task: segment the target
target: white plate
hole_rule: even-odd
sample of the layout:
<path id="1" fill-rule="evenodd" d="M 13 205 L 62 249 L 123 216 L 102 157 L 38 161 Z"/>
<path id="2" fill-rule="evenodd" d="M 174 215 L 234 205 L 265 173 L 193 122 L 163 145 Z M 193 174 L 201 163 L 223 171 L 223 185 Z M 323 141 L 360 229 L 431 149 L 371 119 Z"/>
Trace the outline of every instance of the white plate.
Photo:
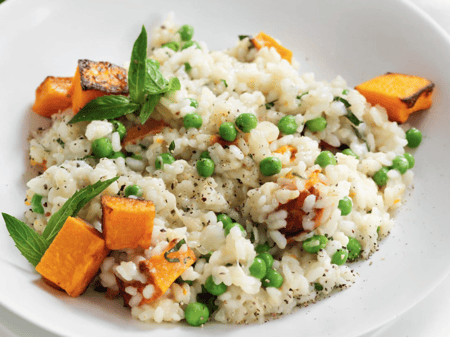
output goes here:
<path id="1" fill-rule="evenodd" d="M 27 164 L 26 139 L 29 131 L 46 121 L 30 112 L 35 89 L 47 75 L 72 76 L 78 58 L 105 60 L 120 64 L 129 59 L 131 47 L 143 23 L 148 29 L 161 22 L 168 12 L 174 11 L 178 22 L 191 24 L 196 28 L 195 39 L 204 41 L 213 49 L 223 49 L 233 45 L 240 34 L 253 34 L 262 30 L 280 39 L 302 64 L 301 71 L 315 71 L 317 79 L 331 80 L 339 73 L 353 86 L 374 76 L 390 71 L 425 76 L 436 83 L 434 105 L 430 110 L 413 117 L 410 123 L 424 131 L 424 141 L 415 153 L 416 160 L 414 189 L 407 195 L 407 202 L 398 214 L 396 227 L 369 261 L 354 266 L 361 276 L 351 288 L 281 319 L 263 325 L 231 326 L 208 324 L 202 329 L 182 325 L 148 325 L 132 320 L 119 301 L 111 301 L 91 292 L 75 300 L 48 288 L 16 249 L 4 226 L 0 224 L 0 303 L 19 315 L 48 330 L 66 336 L 143 336 L 149 333 L 190 336 L 215 333 L 223 335 L 244 336 L 250 334 L 275 335 L 280 331 L 312 336 L 356 336 L 369 331 L 394 318 L 426 296 L 450 272 L 450 250 L 446 247 L 450 238 L 448 191 L 450 187 L 449 167 L 450 121 L 449 106 L 450 60 L 450 40 L 434 22 L 406 2 L 398 0 L 368 1 L 349 0 L 337 1 L 242 1 L 238 2 L 174 1 L 163 2 L 110 0 L 83 1 L 31 0 L 9 0 L 0 6 L 0 113 L 5 118 L 0 125 L 2 163 L 0 167 L 1 211 L 20 217 L 26 208 L 23 204 L 26 180 L 23 176 Z"/>

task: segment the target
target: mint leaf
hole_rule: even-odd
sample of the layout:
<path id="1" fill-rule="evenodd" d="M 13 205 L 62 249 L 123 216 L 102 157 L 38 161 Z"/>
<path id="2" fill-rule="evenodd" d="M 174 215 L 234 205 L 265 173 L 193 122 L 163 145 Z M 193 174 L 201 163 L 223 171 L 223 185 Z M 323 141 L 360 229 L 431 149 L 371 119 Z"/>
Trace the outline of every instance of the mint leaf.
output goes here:
<path id="1" fill-rule="evenodd" d="M 133 46 L 130 63 L 128 74 L 128 85 L 129 89 L 130 97 L 133 102 L 139 103 L 143 103 L 145 95 L 146 70 L 147 50 L 147 33 L 144 26 L 143 26 L 140 34 Z"/>
<path id="2" fill-rule="evenodd" d="M 143 105 L 139 115 L 139 119 L 142 125 L 143 124 L 148 120 L 148 119 L 153 112 L 160 99 L 161 95 L 159 94 L 155 94 L 157 95 L 152 95 L 148 96 L 144 104 Z"/>
<path id="3" fill-rule="evenodd" d="M 41 259 L 50 244 L 44 240 L 40 235 L 31 228 L 21 221 L 12 216 L 5 213 L 1 213 L 5 222 L 7 229 L 10 235 L 14 241 L 16 246 L 24 257 L 32 264 L 35 266 L 39 263 Z"/>
<path id="4" fill-rule="evenodd" d="M 58 211 L 51 216 L 42 234 L 43 238 L 50 244 L 56 236 L 69 216 L 76 216 L 79 211 L 91 200 L 103 191 L 111 184 L 116 181 L 119 177 L 115 177 L 105 181 L 99 181 L 76 192 L 70 197 Z"/>
<path id="5" fill-rule="evenodd" d="M 172 77 L 171 79 L 170 77 L 169 83 L 167 89 L 167 93 L 170 94 L 175 92 L 181 89 L 181 84 L 178 78 L 176 77 Z"/>
<path id="6" fill-rule="evenodd" d="M 85 105 L 68 123 L 71 124 L 83 121 L 87 121 L 107 119 L 114 119 L 135 111 L 139 109 L 139 104 L 134 103 L 130 102 L 129 98 L 119 95 L 109 95 L 98 97 Z"/>
<path id="7" fill-rule="evenodd" d="M 147 59 L 146 64 L 146 73 L 145 92 L 150 95 L 158 94 L 163 93 L 167 91 L 168 83 L 167 79 L 165 78 L 159 70 L 159 63 L 157 63 L 152 59 Z"/>

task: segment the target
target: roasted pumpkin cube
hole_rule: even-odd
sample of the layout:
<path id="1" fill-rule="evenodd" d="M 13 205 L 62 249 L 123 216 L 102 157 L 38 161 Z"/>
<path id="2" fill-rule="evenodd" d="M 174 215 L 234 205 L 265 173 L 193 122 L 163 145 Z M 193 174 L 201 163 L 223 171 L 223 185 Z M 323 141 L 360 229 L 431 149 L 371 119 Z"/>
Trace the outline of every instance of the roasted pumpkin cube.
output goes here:
<path id="1" fill-rule="evenodd" d="M 421 77 L 396 73 L 388 73 L 376 77 L 355 87 L 366 99 L 370 103 L 374 106 L 378 104 L 386 109 L 390 121 L 395 121 L 399 123 L 405 123 L 411 113 L 429 108 L 432 103 L 432 96 L 434 85 L 430 80 Z"/>
<path id="2" fill-rule="evenodd" d="M 70 107 L 72 103 L 72 99 L 69 92 L 72 84 L 72 77 L 58 77 L 48 76 L 39 86 L 36 90 L 36 97 L 32 109 L 36 113 L 45 117 L 49 117 L 54 114 L 64 110 Z"/>
<path id="3" fill-rule="evenodd" d="M 147 276 L 147 282 L 143 290 L 143 299 L 140 304 L 150 303 L 157 299 L 165 293 L 176 279 L 188 268 L 195 262 L 196 258 L 195 254 L 186 244 L 186 249 L 181 249 L 184 244 L 184 240 L 173 239 L 161 254 L 153 256 L 148 260 L 143 261 L 139 263 L 140 271 Z M 153 288 L 149 290 L 145 290 L 149 285 Z"/>
<path id="4" fill-rule="evenodd" d="M 114 94 L 117 95 L 128 95 L 127 75 L 127 71 L 123 68 L 108 62 L 96 62 L 84 59 L 78 61 L 78 65 L 75 74 L 70 92 L 72 96 L 72 107 L 75 114 L 89 102 L 94 99 L 101 96 Z"/>
<path id="5" fill-rule="evenodd" d="M 123 138 L 122 142 L 123 146 L 130 144 L 135 144 L 146 136 L 149 135 L 155 135 L 161 132 L 164 128 L 168 126 L 165 122 L 161 120 L 157 120 L 150 118 L 142 125 L 137 125 L 133 126 L 127 130 L 126 136 Z"/>
<path id="6" fill-rule="evenodd" d="M 90 283 L 97 273 L 103 261 L 109 253 L 104 240 L 100 232 L 79 218 L 68 217 L 65 223 L 43 256 L 36 269 L 49 284 L 53 284 L 60 288 L 64 289 L 70 296 L 76 297 L 84 293 Z"/>
<path id="7" fill-rule="evenodd" d="M 103 214 L 102 219 L 102 228 L 107 248 L 115 250 L 120 249 L 141 247 L 147 249 L 150 247 L 153 228 L 153 223 L 155 215 L 155 207 L 152 201 L 103 195 L 101 201 Z"/>
<path id="8" fill-rule="evenodd" d="M 268 35 L 263 32 L 261 32 L 256 36 L 251 40 L 251 41 L 255 48 L 259 50 L 264 47 L 266 47 L 271 48 L 271 47 L 275 48 L 282 58 L 287 60 L 289 62 L 293 61 L 292 60 L 292 55 L 293 55 L 292 51 L 284 47 L 280 44 L 272 37 Z"/>

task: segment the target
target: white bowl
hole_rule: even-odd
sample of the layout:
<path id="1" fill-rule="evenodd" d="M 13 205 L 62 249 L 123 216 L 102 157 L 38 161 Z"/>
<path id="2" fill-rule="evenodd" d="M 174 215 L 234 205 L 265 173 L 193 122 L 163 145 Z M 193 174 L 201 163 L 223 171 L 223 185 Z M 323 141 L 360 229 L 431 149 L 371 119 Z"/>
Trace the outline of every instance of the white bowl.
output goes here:
<path id="1" fill-rule="evenodd" d="M 4 226 L 0 225 L 0 265 L 2 269 L 0 280 L 0 303 L 31 322 L 58 334 L 69 336 L 142 336 L 154 333 L 170 336 L 194 336 L 212 334 L 243 336 L 256 334 L 273 336 L 280 332 L 309 336 L 356 336 L 374 329 L 401 314 L 427 295 L 450 272 L 450 250 L 446 247 L 450 236 L 450 206 L 447 198 L 450 187 L 449 165 L 450 121 L 449 106 L 450 60 L 450 40 L 440 28 L 425 15 L 406 2 L 398 0 L 366 1 L 351 0 L 335 1 L 209 1 L 169 1 L 156 3 L 144 0 L 123 1 L 119 0 L 73 1 L 41 0 L 10 0 L 0 5 L 0 113 L 5 119 L 0 125 L 2 163 L 0 167 L 1 211 L 19 217 L 26 208 L 24 204 L 27 160 L 27 137 L 31 129 L 49 122 L 31 112 L 35 89 L 47 75 L 72 76 L 79 58 L 110 61 L 119 64 L 129 60 L 132 45 L 143 23 L 148 29 L 161 22 L 170 11 L 176 13 L 176 22 L 192 24 L 196 28 L 195 38 L 207 42 L 211 49 L 223 49 L 235 44 L 238 35 L 256 33 L 262 30 L 278 38 L 290 49 L 301 64 L 301 72 L 315 72 L 317 79 L 330 80 L 341 74 L 352 86 L 388 71 L 424 76 L 436 83 L 433 107 L 429 111 L 416 114 L 409 121 L 424 133 L 423 143 L 415 152 L 416 161 L 414 187 L 407 196 L 407 202 L 399 212 L 395 228 L 370 260 L 355 264 L 355 269 L 361 276 L 352 287 L 329 298 L 299 310 L 293 314 L 263 325 L 240 326 L 208 324 L 202 329 L 189 327 L 184 324 L 144 324 L 131 319 L 129 311 L 123 308 L 120 302 L 107 300 L 100 294 L 90 292 L 75 300 L 46 286 L 15 247 Z"/>

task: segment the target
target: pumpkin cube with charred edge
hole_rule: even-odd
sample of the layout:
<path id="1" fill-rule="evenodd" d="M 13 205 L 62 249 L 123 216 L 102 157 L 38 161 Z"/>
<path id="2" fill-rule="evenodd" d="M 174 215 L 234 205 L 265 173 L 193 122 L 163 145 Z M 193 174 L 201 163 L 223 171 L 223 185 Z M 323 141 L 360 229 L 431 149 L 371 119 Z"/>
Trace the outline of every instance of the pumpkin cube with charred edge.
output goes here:
<path id="1" fill-rule="evenodd" d="M 174 238 L 168 245 L 159 255 L 154 255 L 149 260 L 141 261 L 139 265 L 140 272 L 144 274 L 147 278 L 146 284 L 136 281 L 126 282 L 119 279 L 119 287 L 123 297 L 125 305 L 128 306 L 131 296 L 124 290 L 128 286 L 136 287 L 143 297 L 139 305 L 148 304 L 156 300 L 166 293 L 166 292 L 179 276 L 196 261 L 195 253 L 186 245 L 184 240 L 179 241 Z M 146 287 L 150 287 L 152 291 L 147 292 Z"/>
<path id="2" fill-rule="evenodd" d="M 395 121 L 399 123 L 405 123 L 411 113 L 429 108 L 432 103 L 432 96 L 434 85 L 430 80 L 421 77 L 396 73 L 387 73 L 376 77 L 355 87 L 366 99 L 370 104 L 374 105 L 378 104 L 386 109 L 390 121 Z"/>
<path id="3" fill-rule="evenodd" d="M 87 103 L 100 96 L 115 94 L 116 95 L 128 95 L 127 75 L 127 71 L 123 68 L 108 62 L 96 62 L 84 59 L 78 61 L 78 65 L 72 83 L 70 91 L 72 98 L 72 110 L 76 113 L 84 107 Z"/>
<path id="4" fill-rule="evenodd" d="M 108 248 L 114 250 L 129 248 L 136 248 L 140 247 L 147 250 L 150 247 L 152 235 L 155 212 L 155 207 L 152 201 L 103 195 L 101 199 L 102 209 L 103 214 L 102 219 L 102 231 Z"/>
<path id="5" fill-rule="evenodd" d="M 39 272 L 47 283 L 63 289 L 72 297 L 76 297 L 84 293 L 90 283 L 97 273 L 102 263 L 110 251 L 106 246 L 101 233 L 94 228 L 78 218 L 68 217 L 65 223 L 46 251 L 38 265 L 36 267 L 36 271 Z"/>
<path id="6" fill-rule="evenodd" d="M 72 77 L 58 77 L 48 76 L 39 86 L 36 90 L 36 97 L 32 109 L 36 113 L 45 117 L 51 117 L 54 113 L 58 113 L 59 111 L 63 111 L 71 106 L 72 100 L 70 93 L 70 89 L 72 84 Z"/>
<path id="7" fill-rule="evenodd" d="M 130 127 L 127 131 L 126 135 L 122 141 L 122 146 L 130 144 L 136 144 L 140 140 L 149 135 L 155 135 L 161 132 L 164 128 L 170 126 L 162 120 L 157 120 L 150 118 L 142 125 L 137 125 Z"/>

